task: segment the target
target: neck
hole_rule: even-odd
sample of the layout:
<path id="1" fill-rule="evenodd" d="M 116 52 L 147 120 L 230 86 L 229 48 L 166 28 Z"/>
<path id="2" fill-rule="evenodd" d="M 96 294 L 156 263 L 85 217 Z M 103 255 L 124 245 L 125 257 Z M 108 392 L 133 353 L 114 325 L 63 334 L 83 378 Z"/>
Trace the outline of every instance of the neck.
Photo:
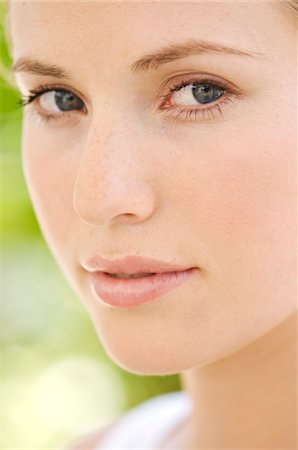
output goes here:
<path id="1" fill-rule="evenodd" d="M 191 369 L 183 372 L 182 383 L 194 402 L 193 416 L 190 425 L 189 448 L 213 447 L 218 448 L 265 448 L 269 449 L 284 448 L 297 448 L 297 316 L 296 312 L 267 334 L 242 350 L 205 367 Z"/>

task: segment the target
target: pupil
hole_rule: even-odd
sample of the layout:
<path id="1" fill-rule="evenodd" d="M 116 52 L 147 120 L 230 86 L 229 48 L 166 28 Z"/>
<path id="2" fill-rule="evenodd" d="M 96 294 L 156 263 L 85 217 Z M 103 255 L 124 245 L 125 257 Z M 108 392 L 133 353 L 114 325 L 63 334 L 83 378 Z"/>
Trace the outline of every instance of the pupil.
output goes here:
<path id="1" fill-rule="evenodd" d="M 199 84 L 193 85 L 192 90 L 192 92 L 196 100 L 200 103 L 204 104 L 217 100 L 224 93 L 224 89 L 208 83 L 201 83 Z"/>
<path id="2" fill-rule="evenodd" d="M 83 103 L 77 96 L 70 92 L 58 91 L 56 91 L 55 96 L 55 102 L 58 108 L 63 111 L 68 111 L 74 109 L 82 109 L 83 105 Z"/>

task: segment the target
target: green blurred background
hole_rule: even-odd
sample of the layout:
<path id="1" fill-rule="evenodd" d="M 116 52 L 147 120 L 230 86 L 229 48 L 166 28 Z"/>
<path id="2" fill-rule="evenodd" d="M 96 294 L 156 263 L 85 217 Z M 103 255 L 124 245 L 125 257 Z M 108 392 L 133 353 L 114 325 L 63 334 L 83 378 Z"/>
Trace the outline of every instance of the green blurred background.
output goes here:
<path id="1" fill-rule="evenodd" d="M 1 300 L 1 433 L 0 440 L 1 450 L 34 450 L 63 448 L 77 436 L 113 420 L 122 415 L 126 410 L 155 395 L 180 389 L 179 375 L 156 377 L 135 375 L 122 370 L 109 359 L 97 337 L 90 319 L 58 268 L 40 232 L 30 201 L 23 176 L 21 164 L 21 134 L 22 112 L 18 104 L 19 96 L 18 91 L 12 87 L 7 79 L 11 62 L 4 25 L 6 14 L 5 4 L 0 3 L 0 44 L 1 60 L 0 95 L 1 201 Z"/>

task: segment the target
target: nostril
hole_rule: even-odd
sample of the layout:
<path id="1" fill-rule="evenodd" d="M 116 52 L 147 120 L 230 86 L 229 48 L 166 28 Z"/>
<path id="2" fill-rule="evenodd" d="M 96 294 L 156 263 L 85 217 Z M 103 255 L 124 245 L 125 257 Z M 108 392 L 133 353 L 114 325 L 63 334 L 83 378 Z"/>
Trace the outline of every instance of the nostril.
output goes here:
<path id="1" fill-rule="evenodd" d="M 112 220 L 115 221 L 122 221 L 122 219 L 125 223 L 126 221 L 130 222 L 135 220 L 138 219 L 137 215 L 133 213 L 123 213 L 118 215 Z"/>

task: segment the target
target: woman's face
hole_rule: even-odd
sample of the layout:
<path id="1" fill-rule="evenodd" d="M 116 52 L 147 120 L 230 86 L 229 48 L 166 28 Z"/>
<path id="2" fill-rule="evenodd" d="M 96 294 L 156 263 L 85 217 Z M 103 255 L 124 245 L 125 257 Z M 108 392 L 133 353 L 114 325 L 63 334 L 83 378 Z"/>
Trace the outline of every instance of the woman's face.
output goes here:
<path id="1" fill-rule="evenodd" d="M 135 373 L 168 374 L 209 363 L 238 350 L 265 334 L 295 311 L 296 250 L 296 32 L 291 19 L 283 9 L 270 2 L 232 2 L 165 3 L 161 1 L 156 3 L 15 2 L 11 4 L 10 17 L 14 59 L 27 58 L 61 68 L 65 73 L 39 73 L 42 65 L 34 64 L 27 73 L 25 64 L 18 64 L 17 83 L 23 96 L 33 95 L 29 91 L 44 85 L 50 90 L 25 107 L 23 137 L 23 157 L 25 173 L 33 203 L 44 234 L 57 260 L 90 314 L 100 338 L 108 353 L 120 366 Z M 126 308 L 109 307 L 97 298 L 90 286 L 90 275 L 83 266 L 94 254 L 113 259 L 127 255 L 143 256 L 199 269 L 184 283 L 154 300 L 138 306 Z M 170 46 L 180 46 L 191 43 L 192 47 L 184 57 L 177 51 L 170 57 L 131 67 L 136 61 Z M 57 96 L 53 91 L 59 88 L 69 91 L 76 96 Z M 213 50 L 196 44 L 192 40 L 212 43 Z M 215 46 L 231 47 L 237 51 L 229 52 Z M 40 114 L 53 115 L 50 119 L 40 118 Z"/>

